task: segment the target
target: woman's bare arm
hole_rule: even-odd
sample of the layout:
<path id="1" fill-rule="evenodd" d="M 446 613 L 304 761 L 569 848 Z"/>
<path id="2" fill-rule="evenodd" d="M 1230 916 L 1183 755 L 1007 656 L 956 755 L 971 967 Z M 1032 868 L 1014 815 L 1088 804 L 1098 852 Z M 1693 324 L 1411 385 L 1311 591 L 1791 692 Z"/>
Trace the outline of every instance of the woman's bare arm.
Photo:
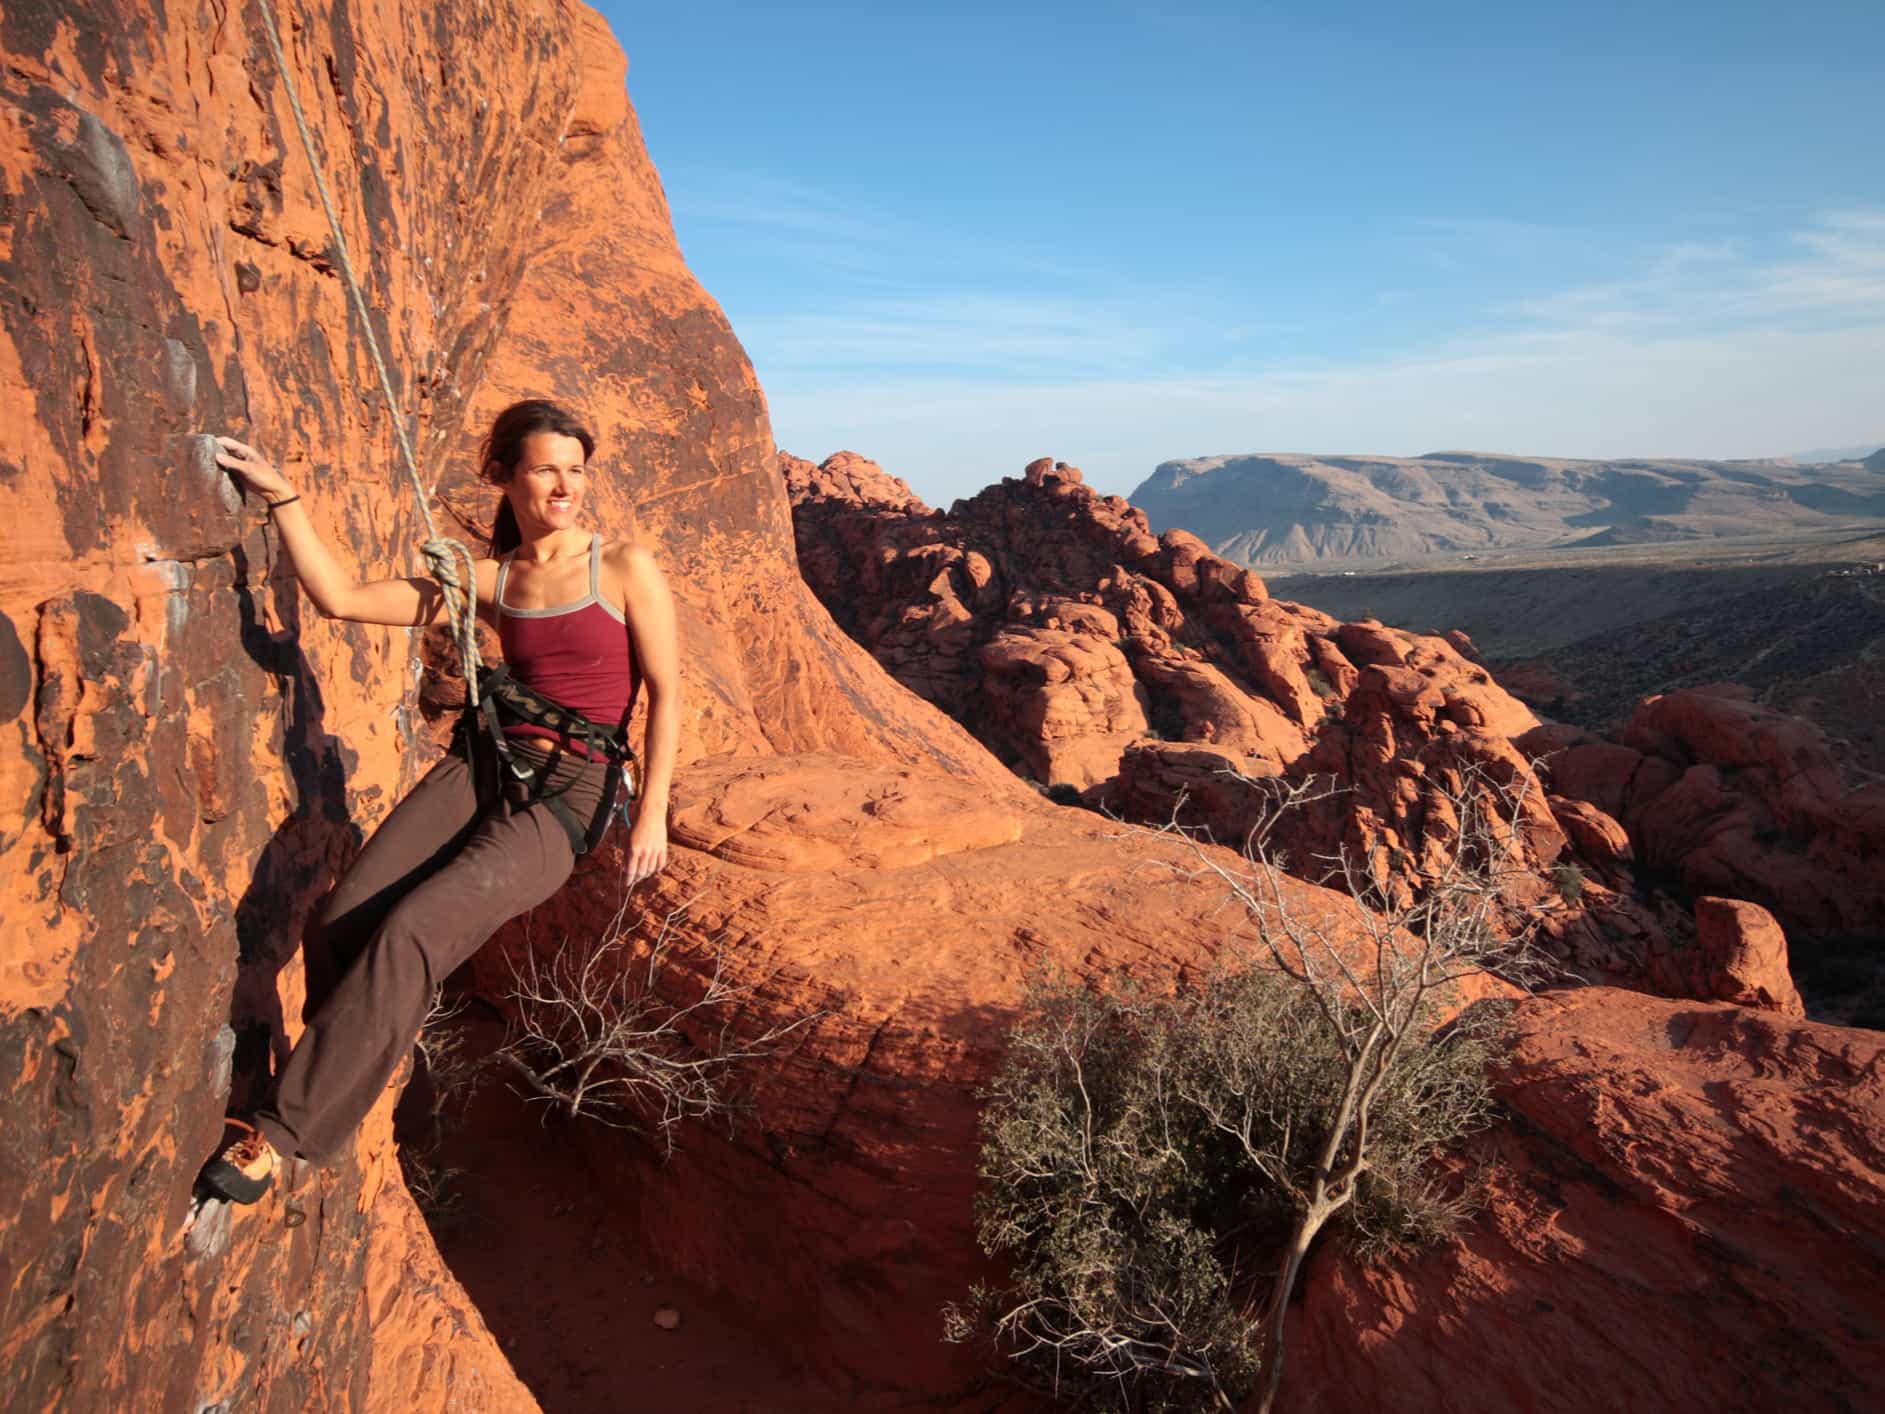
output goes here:
<path id="1" fill-rule="evenodd" d="M 678 638 L 673 598 L 658 566 L 649 551 L 635 546 L 616 546 L 608 554 L 621 580 L 623 602 L 649 707 L 644 744 L 642 792 L 629 842 L 629 881 L 631 885 L 666 867 L 668 849 L 666 825 L 672 779 L 679 744 L 681 715 Z"/>
<path id="2" fill-rule="evenodd" d="M 447 612 L 443 592 L 437 583 L 426 577 L 401 577 L 362 582 L 350 574 L 324 542 L 291 485 L 258 451 L 227 437 L 219 438 L 218 462 L 271 503 L 291 501 L 272 513 L 281 542 L 304 589 L 319 611 L 326 617 L 358 622 L 402 626 L 418 626 L 446 622 Z M 495 589 L 496 560 L 487 559 L 476 562 L 476 596 L 481 604 L 488 603 Z"/>

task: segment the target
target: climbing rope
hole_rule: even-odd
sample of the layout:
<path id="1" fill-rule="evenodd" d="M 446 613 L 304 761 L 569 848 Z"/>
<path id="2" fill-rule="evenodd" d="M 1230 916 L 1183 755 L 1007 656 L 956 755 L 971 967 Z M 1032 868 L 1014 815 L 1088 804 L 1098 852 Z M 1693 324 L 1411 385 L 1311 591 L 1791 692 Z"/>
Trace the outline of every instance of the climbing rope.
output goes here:
<path id="1" fill-rule="evenodd" d="M 429 497 L 422 480 L 406 427 L 322 169 L 316 156 L 307 121 L 284 53 L 271 0 L 258 0 L 269 43 L 337 250 L 341 272 L 350 293 L 393 424 L 403 465 L 413 490 L 427 534 L 421 549 L 428 571 L 444 592 L 453 635 L 460 655 L 470 703 L 475 707 L 479 699 L 478 673 L 481 663 L 476 634 L 475 558 L 463 541 L 439 535 L 429 508 Z"/>

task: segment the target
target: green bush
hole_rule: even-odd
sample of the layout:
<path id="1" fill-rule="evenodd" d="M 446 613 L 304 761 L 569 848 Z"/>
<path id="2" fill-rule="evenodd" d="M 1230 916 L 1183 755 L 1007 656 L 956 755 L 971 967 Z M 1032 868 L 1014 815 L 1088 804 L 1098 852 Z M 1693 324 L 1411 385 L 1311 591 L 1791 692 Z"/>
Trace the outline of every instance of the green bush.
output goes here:
<path id="1" fill-rule="evenodd" d="M 1568 861 L 1554 866 L 1552 873 L 1553 880 L 1561 899 L 1568 904 L 1576 904 L 1583 896 L 1585 885 L 1585 876 L 1582 869 L 1577 863 Z"/>
<path id="2" fill-rule="evenodd" d="M 1257 1291 L 1300 1209 L 1351 1071 L 1332 1019 L 1309 990 L 1279 972 L 1253 969 L 1219 974 L 1172 998 L 1153 998 L 1129 991 L 1099 994 L 1064 980 L 1038 978 L 1029 985 L 1004 1064 L 984 1092 L 977 1234 L 984 1250 L 1009 1262 L 1010 1286 L 978 1290 L 946 1312 L 949 1339 L 990 1338 L 1038 1383 L 1063 1396 L 1134 1410 L 1222 1409 L 1254 1388 L 1260 1371 Z M 1466 1206 L 1434 1180 L 1434 1148 L 1481 1124 L 1488 1113 L 1489 1017 L 1480 1017 L 1402 1046 L 1373 1104 L 1367 1164 L 1336 1223 L 1365 1255 L 1419 1243 L 1445 1232 Z"/>

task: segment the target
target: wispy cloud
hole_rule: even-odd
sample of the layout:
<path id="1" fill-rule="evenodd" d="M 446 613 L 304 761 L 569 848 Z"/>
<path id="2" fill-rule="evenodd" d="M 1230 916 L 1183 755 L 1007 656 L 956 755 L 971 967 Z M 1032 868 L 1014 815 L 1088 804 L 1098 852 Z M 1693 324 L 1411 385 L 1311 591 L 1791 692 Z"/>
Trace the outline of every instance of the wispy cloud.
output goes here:
<path id="1" fill-rule="evenodd" d="M 993 384 L 1050 379 L 1129 376 L 1148 370 L 1208 366 L 1288 332 L 1286 324 L 1221 291 L 1174 281 L 1156 284 L 1066 256 L 1065 243 L 1051 226 L 1032 238 L 1024 222 L 1013 237 L 919 223 L 790 181 L 723 175 L 673 200 L 684 241 L 720 228 L 792 262 L 798 275 L 782 289 L 758 293 L 742 309 L 730 301 L 738 332 L 769 378 L 839 385 L 910 374 L 978 376 Z"/>
<path id="2" fill-rule="evenodd" d="M 919 222 L 861 201 L 803 183 L 762 174 L 689 172 L 687 185 L 669 193 L 677 225 L 684 236 L 718 226 L 736 230 L 742 240 L 790 241 L 803 262 L 845 272 L 867 267 L 892 272 L 905 282 L 927 279 L 942 271 L 969 272 L 984 277 L 1021 276 L 1084 280 L 1100 273 L 1074 265 L 1052 241 L 1030 242 Z"/>
<path id="3" fill-rule="evenodd" d="M 1759 259 L 1734 242 L 1683 242 L 1652 251 L 1637 269 L 1621 278 L 1563 289 L 1507 303 L 1493 312 L 1548 327 L 1661 330 L 1699 330 L 1746 322 L 1784 321 L 1795 327 L 1824 322 L 1863 322 L 1885 316 L 1885 213 L 1834 212 L 1788 237 L 1786 254 Z"/>
<path id="4" fill-rule="evenodd" d="M 855 245 L 877 245 L 891 240 L 896 227 L 886 220 L 871 221 L 866 213 L 836 211 L 813 200 L 803 190 L 775 183 L 743 194 L 739 200 L 727 195 L 686 197 L 675 202 L 677 213 L 691 221 L 728 223 L 767 232 L 810 235 Z"/>
<path id="5" fill-rule="evenodd" d="M 875 456 L 942 503 L 1046 453 L 1079 463 L 1104 490 L 1127 491 L 1167 457 L 1261 450 L 1416 452 L 1458 447 L 1564 455 L 1753 456 L 1878 437 L 1885 404 L 1885 211 L 1829 212 L 1761 254 L 1734 240 L 1690 241 L 1639 251 L 1612 278 L 1550 290 L 1472 311 L 1413 350 L 1344 359 L 1277 361 L 1257 369 L 1236 359 L 1173 376 L 1162 362 L 1196 330 L 1225 323 L 1205 299 L 1191 306 L 1157 298 L 925 301 L 785 321 L 750 331 L 782 442 L 805 456 L 851 446 Z"/>
<path id="6" fill-rule="evenodd" d="M 948 291 L 870 301 L 844 300 L 829 308 L 750 317 L 740 321 L 740 333 L 773 370 L 814 380 L 922 370 L 973 370 L 987 383 L 1089 376 L 1125 376 L 1154 367 L 1187 366 L 1206 348 L 1215 356 L 1284 332 L 1285 325 L 1248 320 L 1227 325 L 1215 303 L 1190 291 L 1121 288 L 1074 295 Z"/>

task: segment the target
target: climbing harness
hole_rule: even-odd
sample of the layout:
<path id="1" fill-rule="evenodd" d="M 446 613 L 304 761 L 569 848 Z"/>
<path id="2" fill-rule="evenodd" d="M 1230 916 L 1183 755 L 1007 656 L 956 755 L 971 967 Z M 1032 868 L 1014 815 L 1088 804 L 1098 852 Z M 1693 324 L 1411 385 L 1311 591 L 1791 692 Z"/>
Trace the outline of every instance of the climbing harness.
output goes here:
<path id="1" fill-rule="evenodd" d="M 593 850 L 618 814 L 626 821 L 639 788 L 639 765 L 622 726 L 612 731 L 517 680 L 501 665 L 482 668 L 480 702 L 466 705 L 467 751 L 475 751 L 479 726 L 483 726 L 505 771 L 531 786 L 531 798 L 548 806 L 568 835 L 575 854 L 579 857 Z M 593 818 L 585 824 L 564 799 L 571 783 L 552 788 L 551 779 L 562 752 L 556 750 L 536 769 L 521 761 L 511 749 L 503 728 L 520 722 L 551 731 L 560 742 L 576 743 L 587 759 L 608 762 L 603 798 Z"/>

